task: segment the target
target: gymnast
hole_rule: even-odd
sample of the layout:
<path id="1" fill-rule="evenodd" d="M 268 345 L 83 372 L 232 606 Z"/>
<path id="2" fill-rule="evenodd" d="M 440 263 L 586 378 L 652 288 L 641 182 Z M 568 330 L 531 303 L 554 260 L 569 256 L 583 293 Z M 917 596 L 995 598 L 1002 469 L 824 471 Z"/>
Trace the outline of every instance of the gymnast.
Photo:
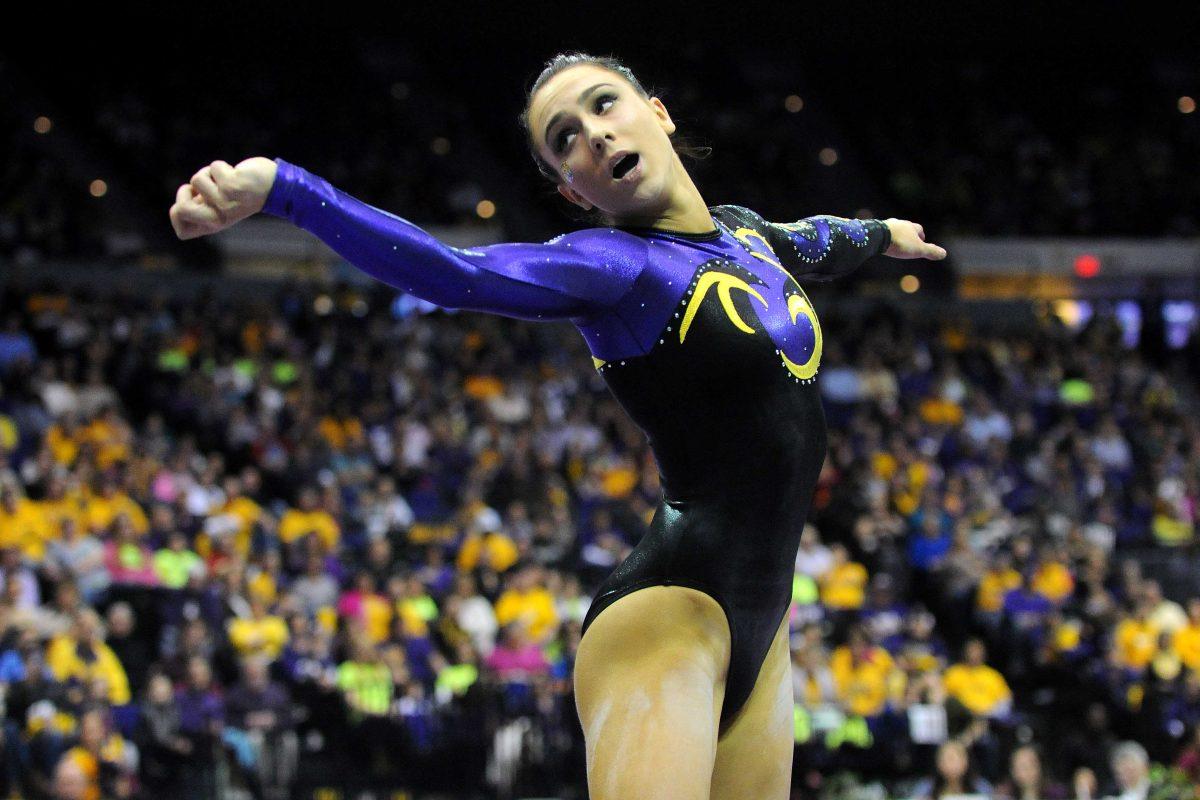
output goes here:
<path id="1" fill-rule="evenodd" d="M 363 203 L 292 163 L 260 157 L 206 165 L 179 189 L 169 217 L 181 240 L 214 233 L 262 210 L 313 233 L 359 269 L 400 290 L 442 306 L 536 321 L 569 320 L 580 331 L 609 390 L 647 436 L 660 472 L 662 495 L 645 537 L 603 583 L 586 615 L 574 670 L 575 701 L 585 737 L 588 786 L 592 800 L 785 800 L 790 792 L 794 720 L 787 619 L 795 554 L 826 450 L 826 423 L 816 382 L 824 332 L 802 284 L 847 274 L 873 255 L 940 260 L 947 255 L 914 222 L 817 216 L 786 224 L 769 223 L 752 210 L 734 205 L 707 207 L 674 146 L 676 126 L 664 105 L 617 59 L 574 53 L 553 57 L 532 84 L 521 119 L 534 161 L 563 197 L 605 223 L 559 236 L 545 243 L 506 243 L 463 249 L 447 246 L 404 219 Z"/>

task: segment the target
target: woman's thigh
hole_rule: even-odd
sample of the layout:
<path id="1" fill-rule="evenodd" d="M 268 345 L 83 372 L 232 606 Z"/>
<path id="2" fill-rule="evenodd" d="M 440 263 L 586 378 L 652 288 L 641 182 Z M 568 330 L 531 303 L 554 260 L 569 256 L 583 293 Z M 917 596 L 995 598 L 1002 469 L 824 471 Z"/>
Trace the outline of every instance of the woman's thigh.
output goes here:
<path id="1" fill-rule="evenodd" d="M 746 797 L 761 800 L 787 800 L 790 794 L 794 741 L 793 718 L 793 703 L 788 626 L 786 617 L 772 643 L 749 698 L 737 716 L 718 740 L 711 786 L 711 800 L 741 800 Z"/>
<path id="2" fill-rule="evenodd" d="M 699 591 L 677 586 L 650 586 L 621 597 L 594 619 L 579 646 L 574 673 L 576 701 L 585 739 L 590 800 L 707 800 L 717 744 L 717 732 L 729 655 L 729 633 L 724 613 L 716 601 Z"/>

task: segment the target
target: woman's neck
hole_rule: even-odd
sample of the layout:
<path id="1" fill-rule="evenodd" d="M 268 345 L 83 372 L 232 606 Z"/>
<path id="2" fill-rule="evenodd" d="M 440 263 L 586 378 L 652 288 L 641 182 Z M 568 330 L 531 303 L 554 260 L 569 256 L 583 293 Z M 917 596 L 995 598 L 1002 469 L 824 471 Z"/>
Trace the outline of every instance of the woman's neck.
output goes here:
<path id="1" fill-rule="evenodd" d="M 668 199 L 664 206 L 654 214 L 644 217 L 632 217 L 620 219 L 618 224 L 674 231 L 684 233 L 708 233 L 714 230 L 716 226 L 705 202 L 694 182 L 677 155 L 673 153 L 673 171 Z"/>

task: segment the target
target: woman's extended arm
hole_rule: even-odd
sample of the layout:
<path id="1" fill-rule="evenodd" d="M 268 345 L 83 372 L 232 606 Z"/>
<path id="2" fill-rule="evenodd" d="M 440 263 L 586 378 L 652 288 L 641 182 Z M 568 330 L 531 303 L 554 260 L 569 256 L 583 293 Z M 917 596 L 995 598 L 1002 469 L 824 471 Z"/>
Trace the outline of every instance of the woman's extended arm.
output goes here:
<path id="1" fill-rule="evenodd" d="M 903 220 L 854 220 L 825 215 L 809 217 L 793 223 L 770 223 L 753 211 L 739 206 L 724 206 L 744 227 L 738 235 L 746 243 L 746 237 L 759 238 L 769 246 L 781 265 L 799 281 L 828 281 L 851 272 L 872 256 L 881 255 L 902 259 L 921 258 L 939 260 L 947 256 L 944 248 L 924 242 L 924 232 L 922 226 Z"/>
<path id="2" fill-rule="evenodd" d="M 893 218 L 885 220 L 858 220 L 826 215 L 819 215 L 788 224 L 768 223 L 775 231 L 775 239 L 784 251 L 790 250 L 799 264 L 795 271 L 797 279 L 828 281 L 853 271 L 869 257 L 878 254 L 900 259 L 921 258 L 940 261 L 946 257 L 946 251 L 939 246 L 924 241 L 924 228 L 919 224 Z"/>
<path id="3" fill-rule="evenodd" d="M 513 243 L 466 249 L 449 247 L 406 220 L 362 202 L 337 189 L 323 179 L 283 160 L 250 159 L 234 168 L 220 161 L 198 172 L 190 184 L 181 187 L 170 217 L 182 239 L 217 231 L 259 210 L 288 220 L 316 235 L 353 265 L 385 283 L 443 307 L 484 311 L 523 319 L 542 320 L 585 317 L 615 304 L 631 285 L 641 267 L 626 259 L 608 258 L 588 242 L 562 237 L 552 243 Z"/>

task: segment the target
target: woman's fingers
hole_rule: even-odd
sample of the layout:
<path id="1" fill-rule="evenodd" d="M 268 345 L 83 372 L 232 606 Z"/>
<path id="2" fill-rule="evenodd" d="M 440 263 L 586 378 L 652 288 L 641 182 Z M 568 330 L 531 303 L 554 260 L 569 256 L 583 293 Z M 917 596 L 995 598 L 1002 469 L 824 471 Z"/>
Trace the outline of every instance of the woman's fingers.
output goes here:
<path id="1" fill-rule="evenodd" d="M 213 162 L 210 166 L 210 173 L 213 180 L 216 185 L 223 193 L 228 194 L 231 187 L 230 182 L 234 175 L 234 168 L 226 162 L 219 160 Z"/>
<path id="2" fill-rule="evenodd" d="M 173 228 L 180 239 L 190 239 L 219 229 L 222 224 L 220 217 L 204 198 L 196 193 L 195 189 L 190 183 L 182 185 L 177 191 L 176 200 L 168 213 Z"/>
<path id="3" fill-rule="evenodd" d="M 210 167 L 205 167 L 196 173 L 191 180 L 191 185 L 204 199 L 208 205 L 219 212 L 227 202 L 213 180 Z"/>

